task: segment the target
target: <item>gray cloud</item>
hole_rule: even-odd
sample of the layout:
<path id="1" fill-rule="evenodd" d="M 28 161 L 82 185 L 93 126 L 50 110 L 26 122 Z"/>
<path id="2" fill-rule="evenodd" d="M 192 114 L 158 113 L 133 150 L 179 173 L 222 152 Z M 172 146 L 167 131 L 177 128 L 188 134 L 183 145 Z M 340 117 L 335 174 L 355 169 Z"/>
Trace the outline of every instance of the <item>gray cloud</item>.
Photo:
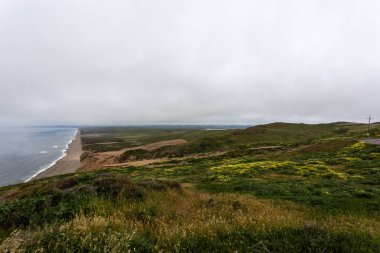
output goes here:
<path id="1" fill-rule="evenodd" d="M 322 122 L 340 120 L 362 121 L 368 113 L 380 115 L 378 101 L 380 94 L 380 3 L 376 1 L 279 0 L 197 1 L 168 0 L 164 1 L 130 0 L 103 1 L 97 0 L 34 0 L 0 0 L 0 123 L 5 124 L 130 124 L 153 123 L 254 123 L 282 121 Z"/>

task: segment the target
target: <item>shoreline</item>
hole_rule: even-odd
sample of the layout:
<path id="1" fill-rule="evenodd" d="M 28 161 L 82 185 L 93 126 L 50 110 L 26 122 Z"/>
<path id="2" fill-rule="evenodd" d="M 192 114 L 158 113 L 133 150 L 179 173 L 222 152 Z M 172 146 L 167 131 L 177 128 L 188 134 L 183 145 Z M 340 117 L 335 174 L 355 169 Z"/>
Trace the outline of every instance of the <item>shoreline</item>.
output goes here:
<path id="1" fill-rule="evenodd" d="M 82 153 L 82 146 L 80 136 L 80 130 L 77 128 L 77 132 L 66 148 L 62 157 L 54 162 L 51 166 L 32 177 L 29 181 L 54 176 L 70 173 L 73 173 L 79 169 L 80 165 L 80 157 Z"/>

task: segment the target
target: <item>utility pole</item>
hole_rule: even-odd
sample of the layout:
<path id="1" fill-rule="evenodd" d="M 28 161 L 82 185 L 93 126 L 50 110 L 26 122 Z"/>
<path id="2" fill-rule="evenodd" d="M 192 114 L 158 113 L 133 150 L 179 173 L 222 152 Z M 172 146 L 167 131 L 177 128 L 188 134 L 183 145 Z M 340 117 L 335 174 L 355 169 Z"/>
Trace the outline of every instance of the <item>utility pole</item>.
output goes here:
<path id="1" fill-rule="evenodd" d="M 370 136 L 370 133 L 371 121 L 373 118 L 372 119 L 371 115 L 367 118 L 368 120 L 368 136 Z"/>

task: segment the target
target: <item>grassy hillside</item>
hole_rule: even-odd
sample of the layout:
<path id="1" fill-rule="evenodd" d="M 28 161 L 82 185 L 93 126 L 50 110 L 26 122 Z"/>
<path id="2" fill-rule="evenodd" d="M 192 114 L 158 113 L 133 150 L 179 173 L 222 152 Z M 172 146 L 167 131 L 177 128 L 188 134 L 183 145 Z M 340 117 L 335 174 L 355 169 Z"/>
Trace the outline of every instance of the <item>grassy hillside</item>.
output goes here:
<path id="1" fill-rule="evenodd" d="M 142 160 L 163 157 L 143 166 L 120 166 L 89 172 L 56 177 L 0 188 L 0 251 L 43 252 L 276 252 L 380 252 L 380 147 L 359 141 L 366 136 L 366 125 L 346 123 L 314 125 L 275 123 L 241 130 L 211 131 L 188 129 L 128 129 L 122 128 L 82 129 L 86 152 L 98 153 L 113 148 L 111 142 L 117 142 L 120 148 L 167 140 L 184 139 L 188 143 L 178 146 L 164 147 L 144 152 L 134 151 L 133 159 Z M 126 162 L 131 158 L 131 153 L 123 153 Z M 377 135 L 376 125 L 372 134 Z"/>
<path id="2" fill-rule="evenodd" d="M 259 199 L 243 194 L 214 194 L 183 188 L 175 182 L 151 180 L 131 181 L 118 170 L 110 170 L 48 179 L 2 189 L 0 216 L 2 251 L 22 250 L 26 252 L 125 252 L 129 251 L 140 252 L 176 251 L 181 252 L 233 252 L 376 252 L 379 248 L 379 221 L 372 217 L 360 215 L 329 214 L 323 211 L 285 201 L 276 201 Z"/>
<path id="3" fill-rule="evenodd" d="M 160 129 L 138 128 L 95 128 L 81 129 L 83 135 L 82 139 L 85 149 L 95 151 L 105 151 L 105 149 L 113 150 L 112 144 L 118 143 L 122 146 L 127 147 L 142 145 L 153 142 L 164 141 L 175 139 L 185 139 L 191 144 L 196 143 L 204 139 L 212 139 L 230 143 L 234 147 L 241 145 L 280 144 L 308 143 L 332 136 L 364 137 L 368 126 L 364 124 L 359 124 L 338 122 L 338 123 L 312 125 L 304 124 L 282 123 L 275 123 L 257 126 L 241 130 L 210 131 L 195 129 Z M 379 134 L 379 125 L 375 124 L 372 130 L 373 134 Z M 101 144 L 98 146 L 91 146 L 97 143 Z M 96 148 L 102 145 L 102 150 Z"/>
<path id="4" fill-rule="evenodd" d="M 105 128 L 95 129 L 97 128 L 82 129 L 82 142 L 86 151 L 95 152 L 101 152 L 133 147 L 155 142 L 177 139 L 183 139 L 189 142 L 185 145 L 173 147 L 165 147 L 149 152 L 141 152 L 140 159 L 147 159 L 163 157 L 177 157 L 191 154 L 220 151 L 242 150 L 262 146 L 268 146 L 279 145 L 285 147 L 294 147 L 318 142 L 330 138 L 341 138 L 356 139 L 366 137 L 366 132 L 367 126 L 364 124 L 358 124 L 340 122 L 336 123 L 312 125 L 304 124 L 278 123 L 257 126 L 242 130 L 211 131 L 192 129 L 173 129 Z M 379 129 L 377 125 L 373 125 L 373 135 L 379 134 Z M 120 163 L 128 160 L 128 153 L 119 159 Z"/>
<path id="5" fill-rule="evenodd" d="M 234 131 L 234 130 L 211 131 L 195 129 L 157 129 L 135 128 L 114 128 L 97 128 L 81 129 L 82 133 L 82 140 L 85 150 L 97 152 L 106 151 L 117 150 L 124 147 L 131 147 L 138 146 L 155 142 L 172 140 L 175 139 L 183 139 L 189 142 L 195 142 L 203 138 L 216 138 L 225 136 Z"/>

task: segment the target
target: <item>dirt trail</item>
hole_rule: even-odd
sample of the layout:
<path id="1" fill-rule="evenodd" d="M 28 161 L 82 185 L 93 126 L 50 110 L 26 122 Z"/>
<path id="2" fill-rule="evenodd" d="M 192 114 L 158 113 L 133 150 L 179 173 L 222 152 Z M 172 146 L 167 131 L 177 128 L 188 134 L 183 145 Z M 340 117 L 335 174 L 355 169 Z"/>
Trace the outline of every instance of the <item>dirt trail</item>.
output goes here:
<path id="1" fill-rule="evenodd" d="M 98 142 L 100 143 L 95 143 L 87 144 L 84 146 L 95 145 L 105 145 L 114 144 L 118 144 L 118 142 Z"/>
<path id="2" fill-rule="evenodd" d="M 372 139 L 367 139 L 361 140 L 364 142 L 369 144 L 380 145 L 380 138 L 370 138 Z"/>
<path id="3" fill-rule="evenodd" d="M 103 152 L 100 154 L 107 156 L 119 156 L 125 152 L 128 151 L 132 150 L 136 150 L 140 149 L 149 151 L 157 149 L 162 147 L 169 146 L 173 146 L 177 145 L 186 144 L 187 142 L 186 140 L 180 139 L 174 139 L 176 140 L 163 141 L 134 147 L 130 148 L 126 148 L 119 150 L 115 151 L 111 151 Z"/>
<path id="4" fill-rule="evenodd" d="M 218 151 L 219 152 L 201 153 L 195 154 L 182 157 L 170 158 L 164 158 L 148 159 L 123 163 L 106 164 L 102 167 L 108 167 L 129 166 L 143 166 L 150 165 L 154 163 L 158 163 L 172 161 L 180 161 L 188 159 L 192 159 L 203 158 L 218 156 L 219 156 L 224 154 L 228 152 L 224 152 Z"/>
<path id="5" fill-rule="evenodd" d="M 105 152 L 101 153 L 96 153 L 96 158 L 86 166 L 82 166 L 81 170 L 95 170 L 101 168 L 109 167 L 134 166 L 147 166 L 152 167 L 156 163 L 162 163 L 172 161 L 182 161 L 188 159 L 193 159 L 213 157 L 223 155 L 229 152 L 227 151 L 219 151 L 215 152 L 201 153 L 193 154 L 181 157 L 169 158 L 165 158 L 147 159 L 122 163 L 116 163 L 114 159 L 124 152 L 130 150 L 142 149 L 150 151 L 165 146 L 179 145 L 187 142 L 180 139 L 178 140 L 174 140 L 154 143 L 136 147 L 121 149 L 123 150 Z M 247 149 L 250 150 L 269 150 L 281 148 L 281 146 L 263 146 Z"/>
<path id="6" fill-rule="evenodd" d="M 260 150 L 275 149 L 279 149 L 283 147 L 281 146 L 263 146 L 265 147 L 260 147 L 250 148 L 247 150 Z"/>
<path id="7" fill-rule="evenodd" d="M 108 167 L 127 166 L 144 166 L 151 165 L 154 163 L 159 163 L 171 161 L 180 161 L 188 159 L 206 158 L 211 157 L 219 156 L 227 153 L 227 151 L 216 151 L 218 152 L 200 153 L 184 156 L 185 157 L 168 158 L 146 159 L 144 160 L 134 161 L 123 163 L 105 164 L 104 167 Z M 281 146 L 263 146 L 261 147 L 250 148 L 247 150 L 273 150 L 278 149 L 283 147 Z"/>
<path id="8" fill-rule="evenodd" d="M 126 148 L 119 150 L 113 151 L 109 151 L 97 153 L 92 153 L 90 158 L 84 163 L 80 169 L 82 171 L 95 170 L 102 167 L 112 166 L 116 166 L 115 161 L 120 155 L 127 151 L 140 149 L 150 151 L 163 147 L 168 146 L 173 146 L 185 144 L 188 142 L 182 139 L 176 139 L 174 140 L 164 141 L 147 144 L 130 148 Z"/>

